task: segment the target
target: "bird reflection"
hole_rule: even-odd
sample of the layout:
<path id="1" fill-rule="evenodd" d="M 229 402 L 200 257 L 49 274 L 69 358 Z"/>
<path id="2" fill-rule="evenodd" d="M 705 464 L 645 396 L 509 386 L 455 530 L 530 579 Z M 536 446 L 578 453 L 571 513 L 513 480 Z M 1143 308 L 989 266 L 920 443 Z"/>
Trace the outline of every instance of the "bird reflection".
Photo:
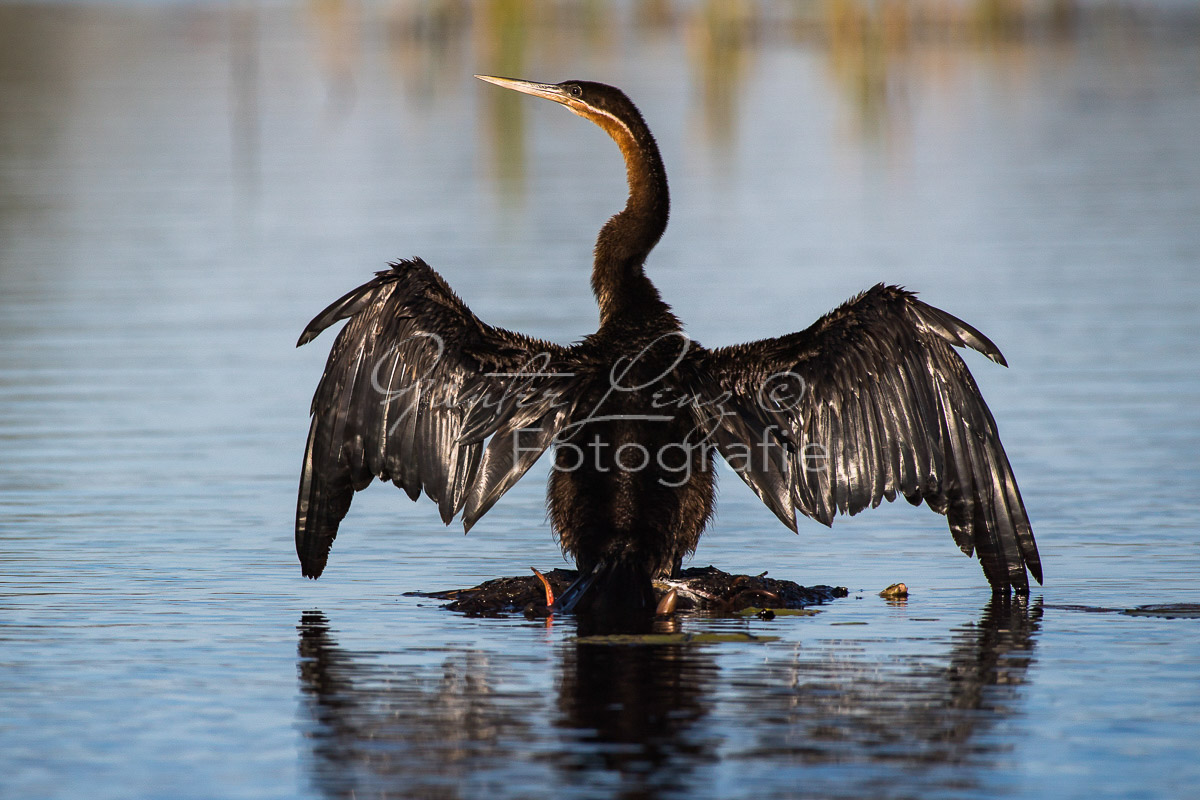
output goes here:
<path id="1" fill-rule="evenodd" d="M 325 616 L 317 610 L 304 613 L 299 628 L 299 674 L 301 689 L 311 724 L 305 734 L 312 742 L 311 765 L 315 787 L 326 797 L 418 797 L 434 799 L 460 797 L 463 784 L 483 780 L 490 774 L 518 774 L 510 766 L 528 752 L 526 745 L 535 735 L 531 721 L 543 699 L 534 692 L 496 691 L 487 654 L 475 651 L 453 652 L 442 662 L 440 672 L 414 671 L 378 664 L 372 654 L 343 651 L 336 642 Z"/>
<path id="2" fill-rule="evenodd" d="M 523 797 L 531 794 L 646 798 L 714 794 L 713 771 L 721 762 L 769 782 L 801 782 L 808 794 L 834 797 L 961 790 L 983 782 L 987 771 L 1002 770 L 1008 746 L 995 730 L 1020 710 L 1041 616 L 1040 601 L 994 597 L 975 623 L 950 630 L 948 638 L 914 639 L 915 653 L 883 659 L 860 642 L 837 641 L 791 650 L 765 645 L 762 659 L 743 659 L 744 651 L 682 645 L 612 644 L 581 636 L 564 642 L 556 670 L 546 675 L 540 654 L 452 650 L 431 667 L 427 651 L 357 652 L 342 649 L 322 612 L 306 612 L 298 627 L 303 729 L 312 751 L 306 760 L 316 789 L 326 797 Z"/>
<path id="3" fill-rule="evenodd" d="M 775 662 L 764 665 L 756 680 L 760 688 L 739 698 L 747 716 L 756 722 L 743 731 L 744 746 L 735 757 L 777 765 L 848 763 L 919 767 L 936 765 L 986 768 L 995 763 L 1004 746 L 986 736 L 997 724 L 1018 711 L 1041 617 L 1040 599 L 1030 608 L 1024 601 L 995 598 L 984 610 L 979 622 L 953 631 L 950 655 L 922 653 L 881 664 L 875 656 L 847 654 L 830 659 L 812 656 L 793 664 Z M 881 785 L 858 786 L 859 796 L 880 796 L 896 776 L 886 772 L 875 775 Z M 941 777 L 963 784 L 964 773 Z M 919 780 L 937 780 L 937 773 L 922 773 Z M 916 795 L 939 787 L 921 784 Z"/>
<path id="4" fill-rule="evenodd" d="M 619 645 L 574 641 L 564 648 L 557 703 L 559 715 L 554 722 L 563 743 L 554 760 L 559 779 L 568 786 L 587 785 L 605 789 L 604 796 L 639 798 L 684 794 L 697 784 L 697 769 L 716 761 L 719 738 L 705 723 L 719 671 L 714 651 L 680 645 Z M 581 620 L 580 636 L 596 634 L 582 628 L 590 623 Z"/>

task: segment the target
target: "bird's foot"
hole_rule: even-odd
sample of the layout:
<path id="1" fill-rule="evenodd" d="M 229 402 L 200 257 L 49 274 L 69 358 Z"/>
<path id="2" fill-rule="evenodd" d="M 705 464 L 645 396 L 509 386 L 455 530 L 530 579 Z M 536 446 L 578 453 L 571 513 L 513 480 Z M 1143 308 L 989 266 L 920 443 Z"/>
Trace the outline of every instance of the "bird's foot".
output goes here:
<path id="1" fill-rule="evenodd" d="M 530 568 L 543 585 L 545 592 L 545 604 L 548 609 L 554 606 L 555 600 L 553 589 L 546 577 L 535 567 Z"/>

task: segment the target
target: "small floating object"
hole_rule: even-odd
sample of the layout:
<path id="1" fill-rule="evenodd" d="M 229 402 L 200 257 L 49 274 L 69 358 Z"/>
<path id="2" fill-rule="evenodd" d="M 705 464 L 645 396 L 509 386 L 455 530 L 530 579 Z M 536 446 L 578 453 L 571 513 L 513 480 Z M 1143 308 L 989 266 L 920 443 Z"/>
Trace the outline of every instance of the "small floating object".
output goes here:
<path id="1" fill-rule="evenodd" d="M 891 600 L 898 599 L 903 599 L 908 597 L 908 588 L 905 583 L 900 582 L 890 585 L 878 593 L 880 597 Z"/>

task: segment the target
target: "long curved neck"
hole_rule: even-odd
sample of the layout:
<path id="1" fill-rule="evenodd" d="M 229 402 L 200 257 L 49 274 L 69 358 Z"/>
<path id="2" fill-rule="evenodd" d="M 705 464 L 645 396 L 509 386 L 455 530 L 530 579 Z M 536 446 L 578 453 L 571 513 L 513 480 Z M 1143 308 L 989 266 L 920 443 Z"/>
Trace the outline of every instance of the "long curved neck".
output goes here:
<path id="1" fill-rule="evenodd" d="M 597 239 L 592 277 L 592 287 L 600 308 L 601 325 L 627 317 L 643 318 L 652 314 L 669 311 L 653 284 L 644 273 L 644 261 L 665 230 L 669 214 L 669 194 L 665 170 L 656 144 L 648 128 L 639 116 L 626 120 L 606 115 L 597 121 L 620 146 L 626 165 L 629 194 L 625 208 L 604 224 Z"/>

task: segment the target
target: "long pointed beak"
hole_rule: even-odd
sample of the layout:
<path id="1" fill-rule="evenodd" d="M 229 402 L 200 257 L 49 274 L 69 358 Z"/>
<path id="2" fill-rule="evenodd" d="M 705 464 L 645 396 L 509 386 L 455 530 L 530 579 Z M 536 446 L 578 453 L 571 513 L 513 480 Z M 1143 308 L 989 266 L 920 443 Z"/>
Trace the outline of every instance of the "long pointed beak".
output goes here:
<path id="1" fill-rule="evenodd" d="M 523 93 L 553 101 L 565 105 L 570 98 L 569 94 L 557 85 L 540 83 L 530 81 L 485 75 L 474 75 L 479 79 L 496 85 Z"/>

